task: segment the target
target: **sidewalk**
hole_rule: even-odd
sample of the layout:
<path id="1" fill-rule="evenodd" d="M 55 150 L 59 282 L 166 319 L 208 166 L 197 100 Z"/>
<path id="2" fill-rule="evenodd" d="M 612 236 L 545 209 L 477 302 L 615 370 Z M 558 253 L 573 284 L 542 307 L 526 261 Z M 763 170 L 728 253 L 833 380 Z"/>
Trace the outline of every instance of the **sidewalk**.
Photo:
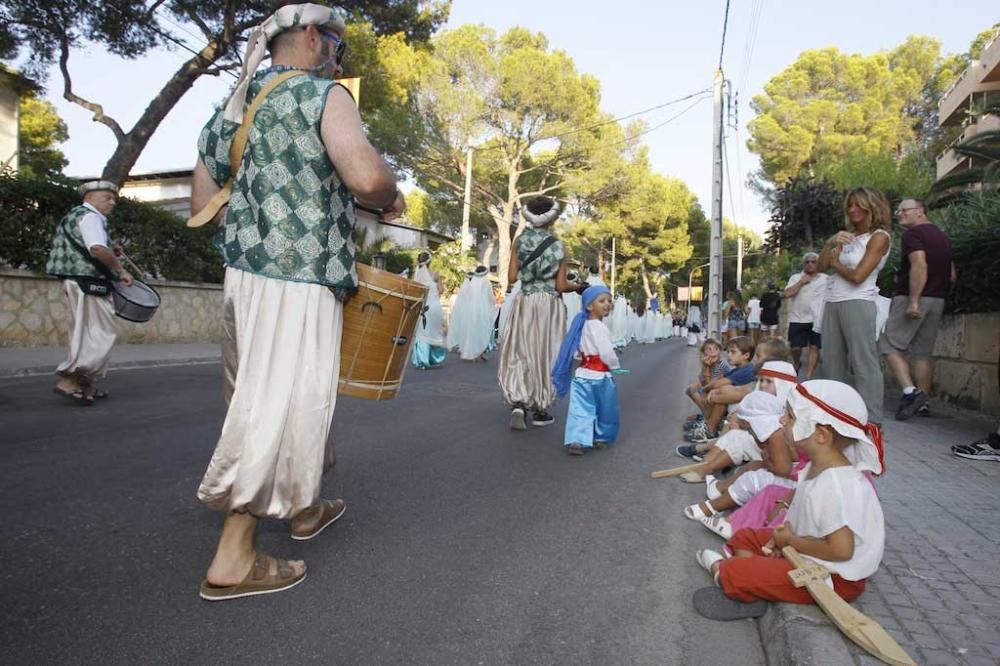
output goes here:
<path id="1" fill-rule="evenodd" d="M 111 355 L 111 370 L 144 367 L 209 363 L 219 362 L 221 358 L 221 347 L 217 344 L 188 343 L 190 344 L 133 344 L 115 345 Z M 56 367 L 66 358 L 66 348 L 60 347 L 9 348 L 0 348 L 0 378 L 52 374 Z"/>
<path id="2" fill-rule="evenodd" d="M 934 417 L 915 417 L 905 422 L 886 419 L 886 474 L 875 482 L 886 520 L 887 538 L 883 564 L 854 606 L 884 627 L 918 664 L 997 665 L 1000 659 L 1000 516 L 1000 463 L 968 461 L 951 456 L 950 446 L 979 439 L 997 428 L 997 424 L 936 408 Z M 880 663 L 845 638 L 817 608 L 777 603 L 759 623 L 761 637 L 769 664 L 812 663 L 828 665 Z M 894 414 L 895 402 L 891 399 L 886 414 Z"/>

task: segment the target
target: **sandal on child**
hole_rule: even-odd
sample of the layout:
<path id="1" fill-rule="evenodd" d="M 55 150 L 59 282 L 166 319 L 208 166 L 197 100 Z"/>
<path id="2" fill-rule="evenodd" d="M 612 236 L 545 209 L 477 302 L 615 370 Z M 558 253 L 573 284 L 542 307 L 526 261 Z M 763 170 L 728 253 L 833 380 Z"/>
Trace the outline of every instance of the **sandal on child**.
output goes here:
<path id="1" fill-rule="evenodd" d="M 696 560 L 700 566 L 701 566 L 712 575 L 716 573 L 712 571 L 712 567 L 715 563 L 725 559 L 722 554 L 717 551 L 709 549 L 701 549 L 696 551 Z"/>
<path id="2" fill-rule="evenodd" d="M 718 512 L 711 504 L 710 502 L 704 502 L 691 505 L 685 508 L 683 512 L 686 517 L 691 520 L 700 520 L 717 514 Z M 702 504 L 708 507 L 709 513 L 706 514 L 702 508 Z"/>
<path id="3" fill-rule="evenodd" d="M 717 499 L 722 496 L 723 493 L 717 488 L 719 480 L 712 475 L 706 475 L 705 479 L 706 487 L 706 495 L 709 500 Z"/>
<path id="4" fill-rule="evenodd" d="M 725 516 L 716 515 L 715 516 L 703 518 L 699 521 L 710 531 L 728 541 L 732 536 L 733 532 L 731 524 Z"/>
<path id="5" fill-rule="evenodd" d="M 308 531 L 303 533 L 296 533 L 293 526 L 291 537 L 294 540 L 304 541 L 312 539 L 319 535 L 324 529 L 338 520 L 343 515 L 346 510 L 346 503 L 341 499 L 334 500 L 322 500 L 322 512 L 314 527 Z"/>
<path id="6" fill-rule="evenodd" d="M 305 568 L 301 573 L 296 573 L 290 562 L 259 553 L 257 553 L 251 569 L 240 583 L 230 586 L 219 586 L 211 584 L 206 579 L 201 582 L 200 597 L 208 601 L 218 601 L 235 599 L 250 596 L 269 594 L 290 589 L 306 578 Z"/>
<path id="7" fill-rule="evenodd" d="M 765 614 L 769 606 L 769 601 L 756 601 L 749 604 L 729 599 L 722 590 L 716 587 L 708 587 L 697 590 L 694 594 L 692 600 L 695 610 L 705 618 L 718 621 L 728 621 L 752 618 L 759 618 Z"/>

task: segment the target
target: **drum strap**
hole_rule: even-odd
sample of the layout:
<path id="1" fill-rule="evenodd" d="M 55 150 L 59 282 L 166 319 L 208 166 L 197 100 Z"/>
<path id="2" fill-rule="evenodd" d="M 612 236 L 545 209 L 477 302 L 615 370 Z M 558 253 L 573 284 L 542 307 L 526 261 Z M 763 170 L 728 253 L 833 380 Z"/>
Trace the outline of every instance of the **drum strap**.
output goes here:
<path id="1" fill-rule="evenodd" d="M 67 231 L 65 236 L 69 243 L 98 270 L 98 272 L 107 277 L 101 278 L 79 276 L 72 276 L 85 295 L 106 296 L 110 293 L 112 276 L 110 270 L 101 262 L 94 258 L 86 248 L 78 242 Z"/>
<path id="2" fill-rule="evenodd" d="M 531 253 L 519 267 L 522 271 L 525 268 L 541 256 L 557 239 L 553 236 L 550 235 L 541 242 Z"/>
<path id="3" fill-rule="evenodd" d="M 228 203 L 232 193 L 233 181 L 243 157 L 248 139 L 249 131 L 257 112 L 269 93 L 282 83 L 293 77 L 304 75 L 303 70 L 292 70 L 278 75 L 270 80 L 255 97 L 244 115 L 244 120 L 236 132 L 230 148 L 230 154 L 231 174 L 223 186 L 209 201 L 202 210 L 192 217 L 186 223 L 188 227 L 198 227 L 202 226 L 215 217 L 224 205 Z"/>

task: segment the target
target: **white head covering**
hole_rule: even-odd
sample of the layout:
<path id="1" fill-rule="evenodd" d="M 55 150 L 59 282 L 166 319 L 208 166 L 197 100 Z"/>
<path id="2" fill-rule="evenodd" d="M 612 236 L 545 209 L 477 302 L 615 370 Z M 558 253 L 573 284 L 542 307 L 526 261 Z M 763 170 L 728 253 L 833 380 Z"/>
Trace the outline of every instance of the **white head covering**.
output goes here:
<path id="1" fill-rule="evenodd" d="M 96 180 L 83 183 L 77 188 L 78 194 L 82 197 L 89 192 L 98 191 L 109 191 L 115 194 L 118 194 L 118 186 L 113 182 L 105 180 Z"/>
<path id="2" fill-rule="evenodd" d="M 777 397 L 783 406 L 791 392 L 795 387 L 797 383 L 797 375 L 794 367 L 791 363 L 783 361 L 766 361 L 757 373 L 757 377 L 765 376 L 770 378 L 774 383 Z"/>
<path id="3" fill-rule="evenodd" d="M 254 74 L 264 57 L 267 43 L 277 35 L 290 28 L 311 25 L 326 26 L 342 36 L 346 27 L 344 19 L 338 9 L 310 3 L 283 6 L 253 29 L 248 40 L 243 67 L 237 84 L 225 107 L 224 118 L 238 124 L 242 122 L 248 88 Z"/>
<path id="4" fill-rule="evenodd" d="M 787 401 L 795 416 L 793 435 L 795 441 L 801 441 L 811 436 L 819 424 L 828 425 L 844 437 L 856 440 L 856 443 L 846 448 L 843 453 L 859 471 L 870 471 L 877 475 L 884 471 L 882 439 L 880 430 L 868 422 L 868 412 L 864 401 L 855 389 L 843 383 L 830 380 L 811 380 L 800 384 Z"/>
<path id="5" fill-rule="evenodd" d="M 738 404 L 736 412 L 739 418 L 749 423 L 756 439 L 762 442 L 781 427 L 780 420 L 785 403 L 776 396 L 764 391 L 756 390 L 750 393 Z"/>
<path id="6" fill-rule="evenodd" d="M 552 201 L 552 207 L 544 213 L 536 215 L 529 210 L 527 206 L 522 207 L 521 213 L 526 220 L 535 228 L 543 227 L 553 223 L 559 216 L 561 212 L 558 202 Z"/>

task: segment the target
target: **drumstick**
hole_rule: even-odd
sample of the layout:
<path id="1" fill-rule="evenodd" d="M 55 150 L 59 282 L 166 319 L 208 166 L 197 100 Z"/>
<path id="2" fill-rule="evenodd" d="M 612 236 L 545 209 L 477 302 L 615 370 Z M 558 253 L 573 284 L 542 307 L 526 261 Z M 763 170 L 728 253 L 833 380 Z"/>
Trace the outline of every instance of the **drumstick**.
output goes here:
<path id="1" fill-rule="evenodd" d="M 137 275 L 145 275 L 144 271 L 134 263 L 128 255 L 121 249 L 121 257 L 136 271 Z"/>
<path id="2" fill-rule="evenodd" d="M 699 467 L 700 463 L 694 463 L 688 465 L 662 470 L 651 472 L 651 478 L 656 479 L 671 477 L 676 476 L 691 471 L 693 471 Z"/>

